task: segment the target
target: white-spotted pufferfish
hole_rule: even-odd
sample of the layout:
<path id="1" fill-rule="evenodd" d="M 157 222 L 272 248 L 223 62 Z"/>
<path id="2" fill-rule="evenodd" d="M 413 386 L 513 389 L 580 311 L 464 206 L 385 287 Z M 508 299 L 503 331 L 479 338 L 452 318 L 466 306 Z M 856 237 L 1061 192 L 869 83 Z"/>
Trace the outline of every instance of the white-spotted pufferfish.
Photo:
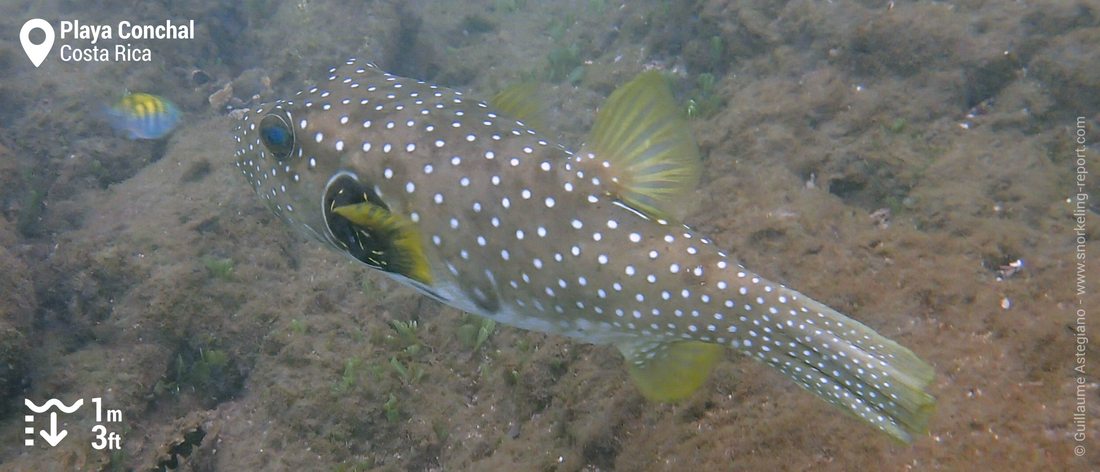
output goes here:
<path id="1" fill-rule="evenodd" d="M 571 337 L 585 342 L 615 345 L 626 358 L 632 378 L 646 398 L 672 402 L 697 390 L 726 346 L 768 364 L 818 396 L 906 443 L 925 430 L 935 399 L 925 391 L 934 370 L 908 349 L 803 294 L 763 278 L 736 263 L 710 241 L 679 222 L 675 210 L 699 180 L 701 166 L 696 145 L 664 80 L 658 72 L 645 72 L 613 93 L 598 113 L 589 141 L 574 153 L 552 143 L 522 121 L 532 108 L 513 93 L 485 103 L 445 88 L 387 74 L 371 64 L 353 59 L 329 72 L 328 79 L 292 98 L 250 109 L 238 125 L 236 165 L 282 219 L 334 248 L 448 305 L 516 327 Z"/>

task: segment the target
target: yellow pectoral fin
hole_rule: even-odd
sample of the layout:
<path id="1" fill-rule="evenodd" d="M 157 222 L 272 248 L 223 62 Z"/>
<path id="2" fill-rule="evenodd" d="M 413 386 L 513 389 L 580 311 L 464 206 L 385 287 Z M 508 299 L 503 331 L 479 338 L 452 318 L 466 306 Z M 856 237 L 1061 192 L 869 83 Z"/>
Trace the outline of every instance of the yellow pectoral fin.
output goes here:
<path id="1" fill-rule="evenodd" d="M 357 247 L 348 249 L 354 257 L 367 264 L 385 271 L 400 274 L 428 286 L 432 286 L 432 276 L 424 251 L 421 237 L 417 225 L 404 216 L 389 211 L 382 207 L 369 202 L 362 202 L 333 208 L 331 212 L 346 219 L 354 225 L 359 232 Z"/>
<path id="2" fill-rule="evenodd" d="M 676 212 L 685 197 L 697 186 L 701 172 L 701 164 L 697 146 L 664 78 L 657 71 L 644 72 L 612 93 L 598 113 L 586 148 L 600 158 L 609 161 L 612 180 L 612 192 L 635 208 L 650 215 L 681 217 Z"/>
<path id="3" fill-rule="evenodd" d="M 626 358 L 631 376 L 639 389 L 647 399 L 668 402 L 684 399 L 698 389 L 706 380 L 714 364 L 719 358 L 724 348 L 718 345 L 694 341 L 678 341 L 667 343 L 634 344 L 626 343 L 617 345 Z"/>
<path id="4" fill-rule="evenodd" d="M 488 103 L 495 108 L 506 114 L 523 122 L 534 129 L 545 133 L 546 121 L 545 117 L 546 105 L 544 101 L 539 98 L 536 84 L 529 82 L 522 82 L 510 86 L 496 94 Z"/>

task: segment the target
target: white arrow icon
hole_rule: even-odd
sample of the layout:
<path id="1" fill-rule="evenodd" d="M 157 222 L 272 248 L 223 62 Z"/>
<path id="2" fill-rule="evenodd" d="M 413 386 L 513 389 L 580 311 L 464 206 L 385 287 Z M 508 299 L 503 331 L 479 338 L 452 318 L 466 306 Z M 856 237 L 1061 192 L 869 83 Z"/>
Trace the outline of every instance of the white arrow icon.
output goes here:
<path id="1" fill-rule="evenodd" d="M 36 18 L 27 21 L 22 27 L 20 31 L 20 41 L 27 55 L 36 68 L 40 66 L 48 55 L 52 48 L 55 37 L 55 33 L 50 23 L 42 19 Z M 30 33 L 36 29 L 42 30 L 45 36 L 44 42 L 35 45 L 30 38 Z"/>
<path id="2" fill-rule="evenodd" d="M 41 406 L 36 405 L 28 399 L 24 399 L 25 405 L 34 413 L 44 413 L 54 407 L 66 414 L 70 414 L 78 410 L 83 404 L 83 399 L 79 399 L 70 406 L 65 406 L 59 399 L 50 399 Z M 43 430 L 38 433 L 49 443 L 51 447 L 56 445 L 68 435 L 66 430 L 57 431 L 57 412 L 50 412 L 50 431 Z M 32 438 L 28 438 L 24 441 L 26 446 L 33 446 L 33 434 L 34 428 L 31 426 L 26 428 L 26 433 L 32 435 Z M 34 415 L 26 415 L 25 420 L 29 423 L 34 421 Z"/>
<path id="3" fill-rule="evenodd" d="M 40 435 L 52 446 L 55 446 L 68 435 L 66 430 L 57 431 L 57 412 L 50 412 L 50 431 L 48 432 L 44 430 L 40 431 Z"/>

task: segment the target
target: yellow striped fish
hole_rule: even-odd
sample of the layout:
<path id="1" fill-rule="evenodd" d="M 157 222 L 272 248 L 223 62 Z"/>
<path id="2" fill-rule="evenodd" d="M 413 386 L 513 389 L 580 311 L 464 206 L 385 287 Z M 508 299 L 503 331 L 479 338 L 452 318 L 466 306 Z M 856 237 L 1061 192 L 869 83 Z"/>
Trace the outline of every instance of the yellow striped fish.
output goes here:
<path id="1" fill-rule="evenodd" d="M 589 141 L 575 153 L 553 143 L 523 122 L 526 107 L 514 95 L 488 104 L 444 88 L 384 73 L 372 64 L 352 60 L 329 71 L 328 79 L 290 99 L 255 107 L 242 118 L 237 133 L 236 166 L 283 220 L 335 249 L 446 304 L 520 328 L 567 336 L 585 342 L 615 345 L 624 356 L 633 379 L 646 397 L 666 402 L 684 398 L 701 386 L 723 349 L 732 348 L 772 366 L 804 388 L 903 442 L 925 429 L 935 401 L 926 391 L 934 370 L 906 348 L 815 300 L 742 267 L 707 239 L 679 222 L 675 209 L 700 178 L 698 150 L 661 75 L 645 72 L 613 93 L 598 113 Z"/>
<path id="2" fill-rule="evenodd" d="M 115 129 L 125 133 L 132 139 L 157 139 L 165 136 L 173 130 L 180 120 L 181 113 L 174 103 L 160 96 L 144 93 L 129 93 L 106 110 L 107 119 Z"/>

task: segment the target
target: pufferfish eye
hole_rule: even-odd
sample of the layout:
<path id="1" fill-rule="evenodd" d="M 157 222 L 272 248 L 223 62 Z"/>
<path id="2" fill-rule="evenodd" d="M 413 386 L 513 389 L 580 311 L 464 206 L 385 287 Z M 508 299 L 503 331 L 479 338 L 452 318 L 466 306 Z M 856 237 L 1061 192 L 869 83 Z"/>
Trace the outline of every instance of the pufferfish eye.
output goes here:
<path id="1" fill-rule="evenodd" d="M 270 113 L 263 118 L 260 124 L 260 137 L 263 143 L 270 153 L 277 159 L 281 161 L 289 158 L 295 147 L 295 138 L 293 129 L 289 123 L 289 116 L 282 110 Z"/>

